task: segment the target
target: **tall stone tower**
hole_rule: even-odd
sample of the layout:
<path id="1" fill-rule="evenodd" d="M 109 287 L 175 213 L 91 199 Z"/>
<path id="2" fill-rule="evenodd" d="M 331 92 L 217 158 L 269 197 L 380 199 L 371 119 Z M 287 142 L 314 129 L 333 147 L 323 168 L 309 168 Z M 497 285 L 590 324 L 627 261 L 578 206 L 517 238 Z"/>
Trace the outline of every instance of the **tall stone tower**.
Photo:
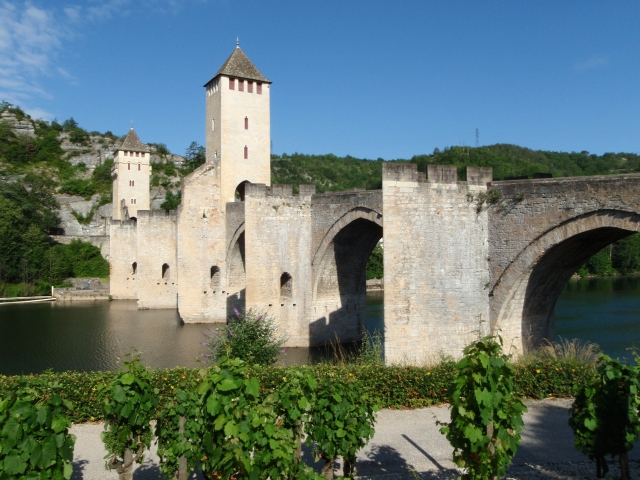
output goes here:
<path id="1" fill-rule="evenodd" d="M 206 90 L 206 153 L 208 162 L 219 162 L 220 173 L 221 205 L 236 200 L 244 200 L 244 182 L 270 184 L 270 81 L 263 76 L 237 45 L 234 51 L 211 80 L 205 84 Z"/>
<path id="2" fill-rule="evenodd" d="M 135 131 L 131 128 L 124 141 L 115 153 L 112 171 L 113 187 L 113 205 L 112 216 L 113 220 L 124 220 L 137 217 L 138 210 L 150 210 L 150 180 L 151 170 L 149 150 L 141 141 Z"/>

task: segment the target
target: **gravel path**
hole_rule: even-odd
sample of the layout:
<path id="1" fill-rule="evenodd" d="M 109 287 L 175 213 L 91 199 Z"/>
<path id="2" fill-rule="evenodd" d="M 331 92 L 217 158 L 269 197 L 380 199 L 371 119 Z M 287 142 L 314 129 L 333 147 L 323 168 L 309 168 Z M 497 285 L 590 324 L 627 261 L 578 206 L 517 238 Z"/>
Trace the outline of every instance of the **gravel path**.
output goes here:
<path id="1" fill-rule="evenodd" d="M 376 434 L 367 447 L 359 453 L 356 465 L 358 478 L 364 480 L 455 479 L 459 474 L 450 459 L 452 450 L 445 438 L 440 433 L 436 421 L 448 421 L 448 407 L 432 407 L 418 410 L 384 410 L 378 413 Z M 508 471 L 507 479 L 595 479 L 595 465 L 573 447 L 573 434 L 567 423 L 571 400 L 561 399 L 550 399 L 542 401 L 528 401 L 529 412 L 525 413 L 525 425 L 522 444 Z M 83 424 L 73 426 L 72 431 L 78 437 L 74 457 L 74 472 L 72 479 L 100 480 L 117 478 L 117 474 L 105 470 L 103 458 L 105 454 L 100 438 L 102 424 Z M 157 456 L 153 450 L 133 475 L 136 480 L 161 479 Z M 632 478 L 640 478 L 640 448 L 636 448 L 629 453 Z M 610 461 L 608 478 L 619 476 L 618 461 Z M 311 452 L 305 448 L 304 459 L 311 464 Z M 338 461 L 336 473 L 340 473 L 341 465 Z M 192 478 L 203 479 L 199 474 L 194 474 Z"/>

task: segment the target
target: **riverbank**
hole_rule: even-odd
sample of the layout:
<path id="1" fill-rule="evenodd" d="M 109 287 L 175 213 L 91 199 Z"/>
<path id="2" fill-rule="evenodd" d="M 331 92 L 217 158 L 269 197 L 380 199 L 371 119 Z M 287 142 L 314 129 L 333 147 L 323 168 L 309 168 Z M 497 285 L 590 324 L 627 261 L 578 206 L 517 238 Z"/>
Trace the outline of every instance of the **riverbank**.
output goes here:
<path id="1" fill-rule="evenodd" d="M 449 421 L 449 410 L 446 405 L 413 410 L 382 410 L 377 414 L 376 433 L 367 446 L 358 453 L 356 464 L 356 479 L 375 480 L 455 479 L 460 474 L 451 460 L 452 448 L 440 432 L 436 421 Z M 590 479 L 595 477 L 595 465 L 573 447 L 574 436 L 567 422 L 571 399 L 551 399 L 539 401 L 530 400 L 526 402 L 529 410 L 524 416 L 524 427 L 521 445 L 507 473 L 506 479 Z M 99 436 L 103 429 L 103 423 L 73 425 L 72 432 L 77 438 L 74 454 L 74 471 L 72 479 L 97 480 L 112 478 L 115 474 L 104 469 L 105 451 Z M 136 468 L 135 478 L 139 480 L 161 479 L 156 446 L 152 446 L 151 453 L 145 456 L 144 463 Z M 640 478 L 640 449 L 636 448 L 629 453 L 632 478 Z M 309 446 L 303 449 L 303 459 L 309 464 L 314 464 Z M 617 461 L 609 461 L 610 476 L 619 475 Z M 337 461 L 335 475 L 342 474 L 342 462 Z M 203 479 L 198 471 L 192 478 Z"/>

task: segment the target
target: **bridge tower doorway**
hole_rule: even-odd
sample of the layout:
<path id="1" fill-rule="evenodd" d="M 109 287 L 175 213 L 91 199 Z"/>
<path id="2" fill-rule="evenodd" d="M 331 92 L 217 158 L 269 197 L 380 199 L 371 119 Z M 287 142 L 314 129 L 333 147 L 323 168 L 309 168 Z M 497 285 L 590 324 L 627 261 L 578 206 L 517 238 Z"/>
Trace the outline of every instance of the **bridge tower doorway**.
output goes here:
<path id="1" fill-rule="evenodd" d="M 310 345 L 320 345 L 338 341 L 342 343 L 360 341 L 364 330 L 367 326 L 366 264 L 371 254 L 382 237 L 383 232 L 381 215 L 378 223 L 367 218 L 357 217 L 343 227 L 335 229 L 323 249 L 315 257 L 313 266 L 314 274 L 313 297 L 313 319 L 309 327 Z M 379 326 L 383 333 L 384 325 Z"/>

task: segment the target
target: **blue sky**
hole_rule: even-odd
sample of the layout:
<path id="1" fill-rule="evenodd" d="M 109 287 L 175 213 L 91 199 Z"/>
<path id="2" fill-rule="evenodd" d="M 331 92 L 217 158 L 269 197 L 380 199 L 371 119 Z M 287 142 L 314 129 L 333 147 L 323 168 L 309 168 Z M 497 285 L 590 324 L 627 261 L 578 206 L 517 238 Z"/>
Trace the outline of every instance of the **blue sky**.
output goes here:
<path id="1" fill-rule="evenodd" d="M 475 145 L 475 128 L 479 130 L 479 144 L 511 143 L 536 149 L 598 152 L 640 152 L 640 2 L 624 1 L 371 1 L 135 0 L 33 1 L 0 0 L 0 98 L 17 104 L 36 117 L 64 120 L 72 116 L 86 129 L 126 134 L 131 119 L 143 142 L 163 142 L 175 153 L 183 153 L 192 140 L 204 144 L 204 85 L 233 51 L 237 35 L 244 51 L 266 77 L 272 80 L 271 129 L 274 153 L 347 154 L 362 158 L 404 158 L 452 145 Z"/>

